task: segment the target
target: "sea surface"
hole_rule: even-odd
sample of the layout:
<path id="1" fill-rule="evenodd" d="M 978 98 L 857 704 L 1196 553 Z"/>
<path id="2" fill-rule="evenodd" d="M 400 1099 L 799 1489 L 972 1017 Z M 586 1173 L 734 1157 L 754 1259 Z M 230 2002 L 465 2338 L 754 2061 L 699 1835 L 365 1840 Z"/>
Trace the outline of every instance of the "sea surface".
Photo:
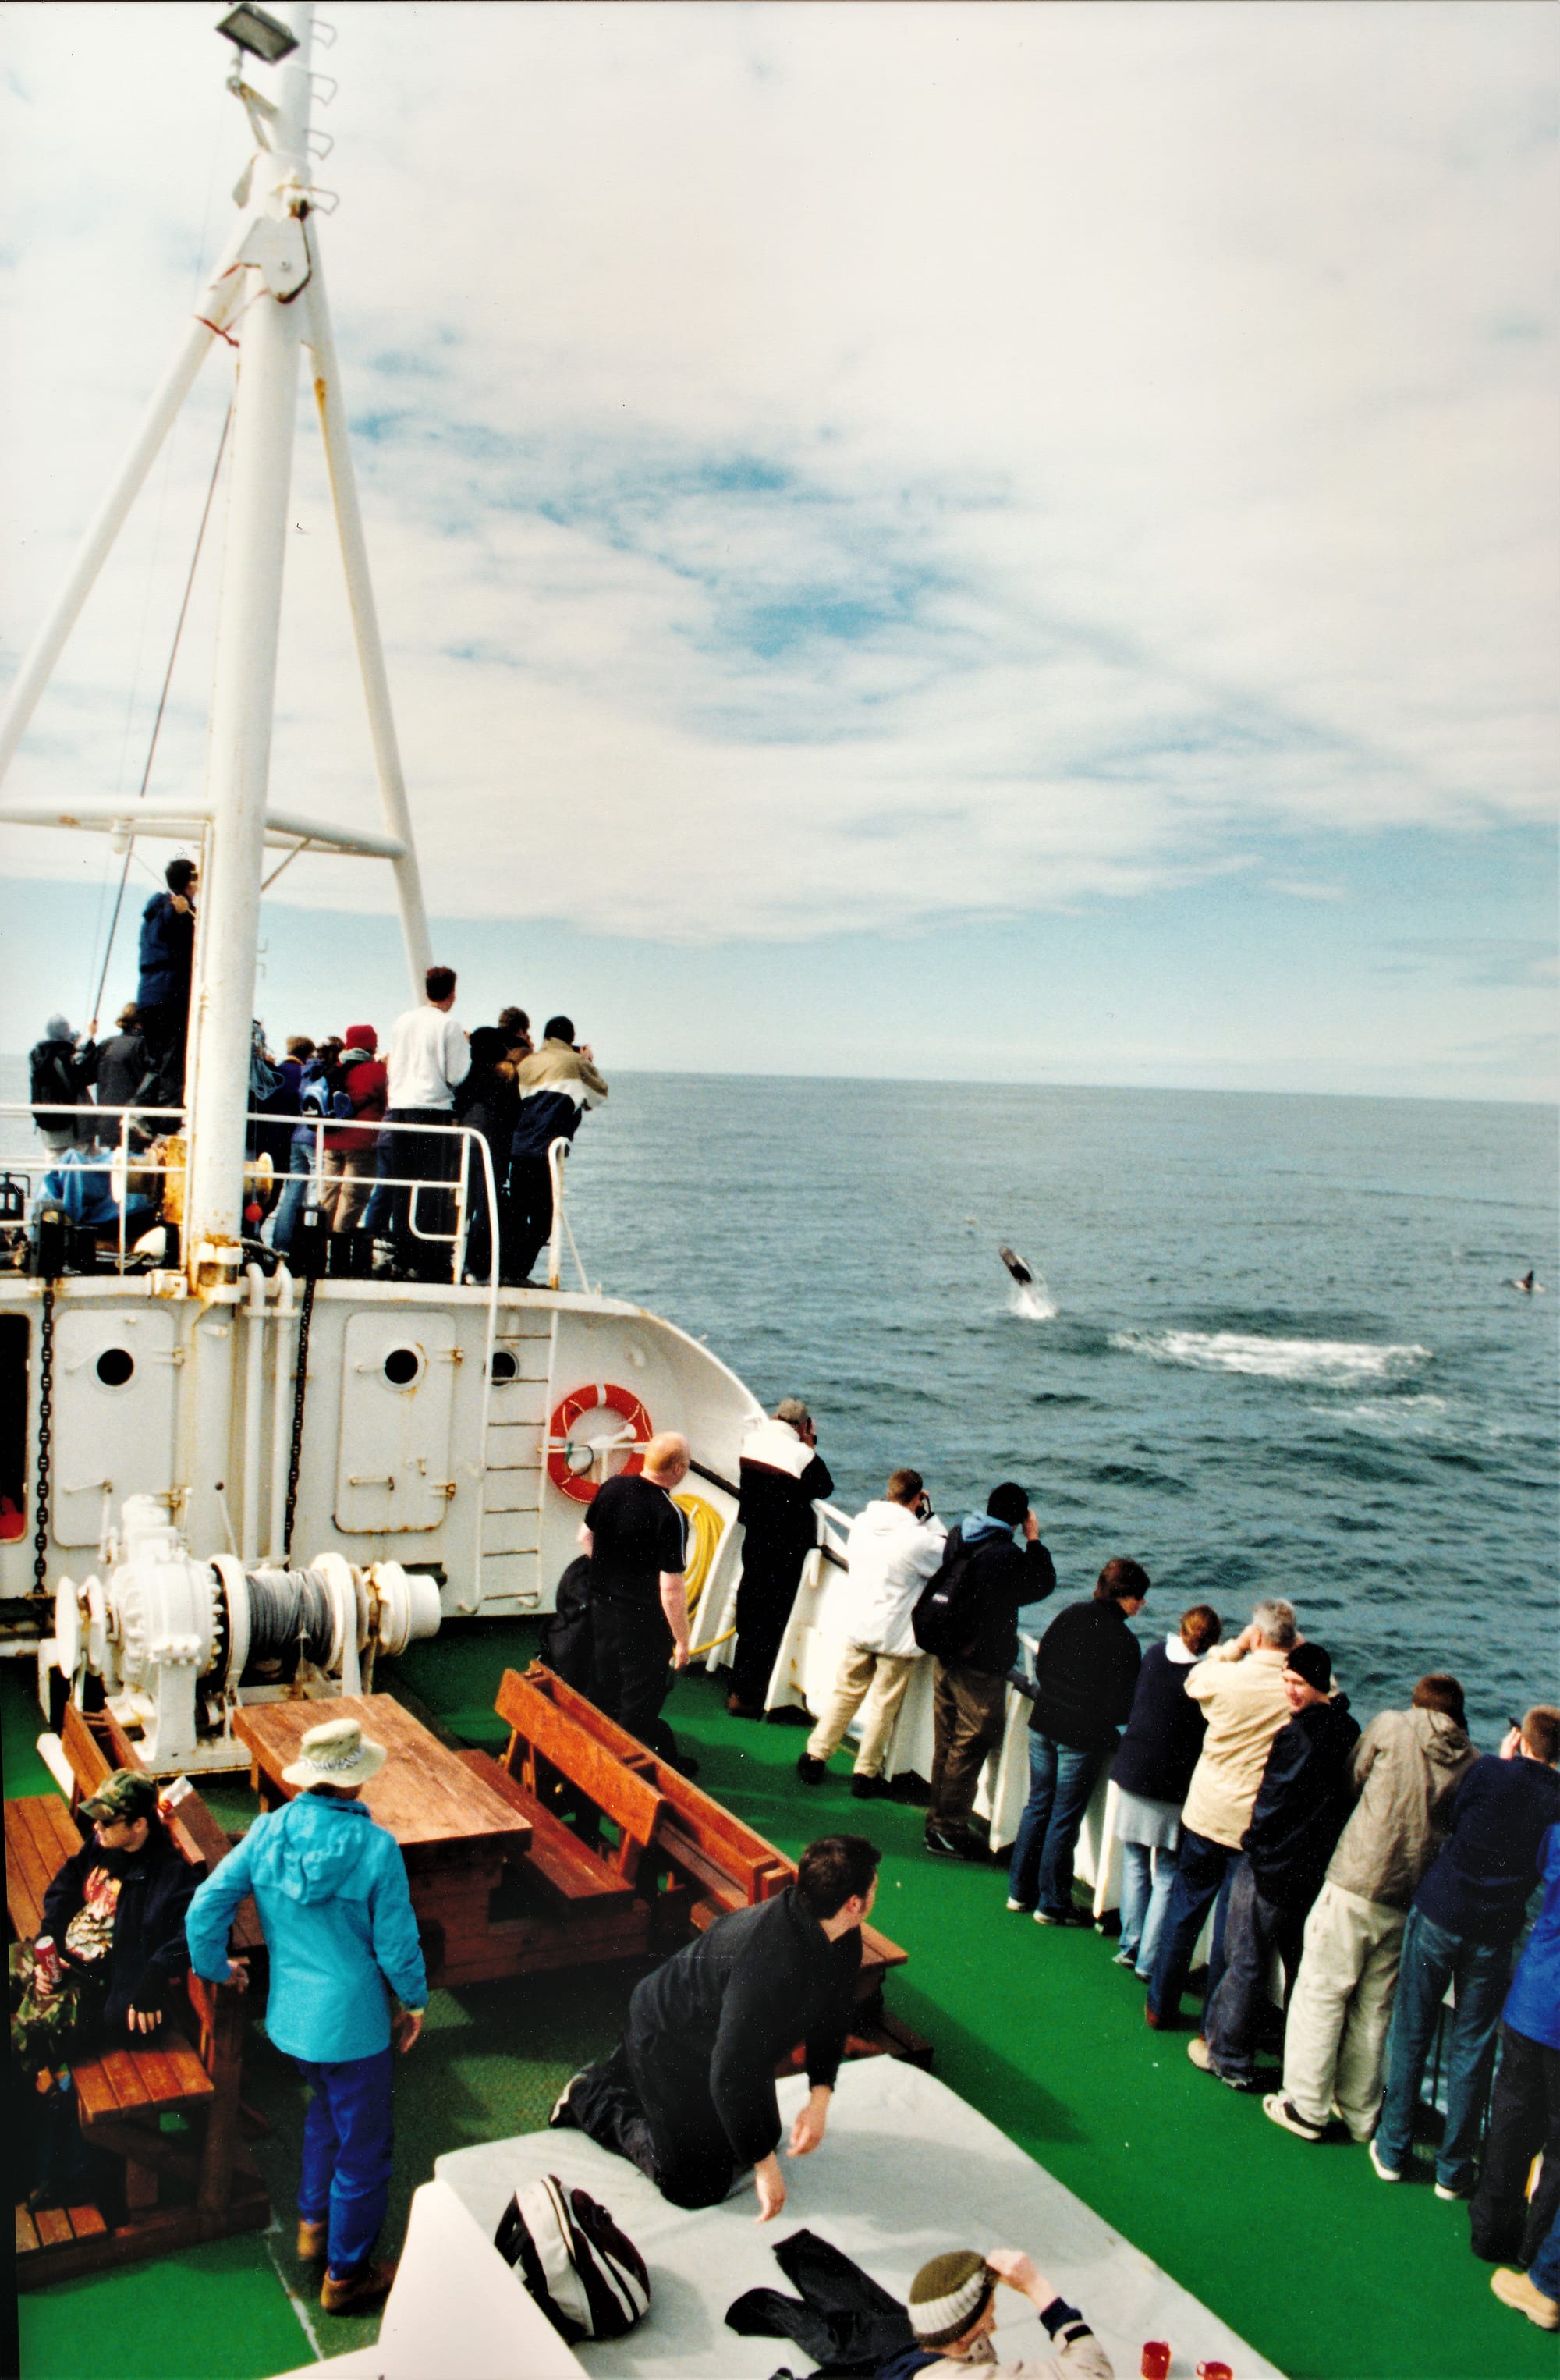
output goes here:
<path id="1" fill-rule="evenodd" d="M 663 1314 L 708 1343 L 768 1404 L 790 1393 L 808 1400 L 840 1503 L 853 1510 L 906 1463 L 924 1472 L 939 1512 L 953 1520 L 1006 1476 L 1026 1487 L 1059 1568 L 1058 1603 L 1087 1593 L 1107 1557 L 1134 1555 L 1155 1584 L 1136 1632 L 1161 1633 L 1191 1601 L 1209 1599 L 1235 1628 L 1264 1594 L 1289 1597 L 1307 1633 L 1325 1643 L 1359 1718 L 1406 1701 L 1420 1673 L 1446 1667 L 1465 1682 L 1475 1739 L 1493 1748 L 1509 1715 L 1560 1694 L 1560 1425 L 1555 1113 L 1534 1106 L 779 1078 L 639 1075 L 615 1079 L 609 1108 L 586 1119 L 571 1173 L 570 1211 L 591 1281 Z M 1021 1294 L 998 1260 L 1005 1241 L 1030 1264 L 1037 1289 Z M 1532 1265 L 1548 1293 L 1523 1296 L 1506 1284 Z"/>
<path id="2" fill-rule="evenodd" d="M 642 1303 L 705 1341 L 768 1404 L 795 1393 L 808 1401 L 841 1506 L 853 1511 L 901 1463 L 922 1470 L 940 1513 L 954 1520 L 1008 1476 L 1028 1489 L 1060 1574 L 1050 1609 L 1088 1592 L 1106 1558 L 1132 1554 L 1155 1582 L 1136 1632 L 1147 1640 L 1205 1598 L 1237 1627 L 1261 1595 L 1284 1595 L 1328 1650 L 1359 1717 L 1406 1701 L 1417 1675 L 1447 1667 L 1465 1682 L 1475 1738 L 1488 1747 L 1532 1700 L 1560 1698 L 1560 1281 L 1555 1112 L 1549 1107 L 950 1084 L 615 1075 L 609 1107 L 586 1118 L 570 1171 L 569 1210 L 591 1284 Z M 1036 1290 L 1019 1292 L 997 1257 L 1005 1241 L 1029 1263 Z M 21 1063 L 0 1059 L 0 1093 L 26 1097 Z M 1527 1297 L 1506 1284 L 1532 1265 L 1547 1292 Z"/>

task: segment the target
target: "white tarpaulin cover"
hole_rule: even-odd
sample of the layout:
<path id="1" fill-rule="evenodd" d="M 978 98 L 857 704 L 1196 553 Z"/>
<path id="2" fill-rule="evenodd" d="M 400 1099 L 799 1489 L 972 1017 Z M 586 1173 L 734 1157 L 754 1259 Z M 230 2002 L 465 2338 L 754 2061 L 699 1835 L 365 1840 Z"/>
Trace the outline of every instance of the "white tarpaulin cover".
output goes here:
<path id="1" fill-rule="evenodd" d="M 1275 2374 L 1271 2365 L 947 2086 L 897 2059 L 851 2061 L 841 2070 L 824 2147 L 804 2161 L 781 2160 L 791 2198 L 779 2219 L 760 2228 L 750 2181 L 720 2207 L 692 2213 L 669 2205 L 636 2169 L 572 2130 L 537 2133 L 454 2152 L 438 2159 L 435 2172 L 461 2199 L 490 2240 L 513 2191 L 550 2171 L 603 2202 L 641 2251 L 650 2269 L 651 2312 L 624 2339 L 577 2348 L 580 2366 L 594 2375 L 666 2375 L 666 2380 L 767 2380 L 781 2363 L 811 2368 L 791 2341 L 741 2338 L 724 2325 L 725 2308 L 749 2287 L 789 2288 L 771 2253 L 772 2243 L 804 2227 L 832 2242 L 901 2298 L 921 2262 L 951 2247 L 1020 2246 L 1083 2313 L 1106 2344 L 1120 2379 L 1138 2373 L 1143 2341 L 1167 2338 L 1173 2347 L 1172 2380 L 1189 2380 L 1202 2359 L 1223 2360 L 1241 2380 Z M 1043 2325 L 1013 2293 L 1001 2290 L 998 2349 L 1007 2358 L 1049 2351 Z M 780 2084 L 780 2106 L 788 2124 L 806 2088 L 800 2077 Z"/>

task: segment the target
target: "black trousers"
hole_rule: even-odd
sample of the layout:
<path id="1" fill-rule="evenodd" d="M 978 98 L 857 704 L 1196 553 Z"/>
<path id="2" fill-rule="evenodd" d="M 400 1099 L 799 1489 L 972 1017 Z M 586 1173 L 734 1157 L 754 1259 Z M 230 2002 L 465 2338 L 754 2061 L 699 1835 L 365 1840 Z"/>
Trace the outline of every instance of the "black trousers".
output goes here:
<path id="1" fill-rule="evenodd" d="M 1476 2254 L 1488 2261 L 1530 2264 L 1560 2210 L 1560 2050 L 1533 2040 L 1503 2022 L 1500 2028 L 1501 2058 L 1493 2086 L 1489 2127 L 1478 2184 L 1470 2208 L 1470 2243 Z M 1542 2152 L 1542 2169 L 1530 2204 L 1526 2197 L 1528 2179 L 1533 2157 Z"/>
<path id="2" fill-rule="evenodd" d="M 422 1187 L 397 1186 L 388 1193 L 390 1233 L 396 1243 L 397 1259 L 405 1269 L 428 1281 L 451 1279 L 452 1249 L 449 1240 L 415 1237 L 411 1228 L 412 1213 L 421 1232 L 451 1232 L 454 1224 L 454 1198 L 451 1192 Z M 460 1144 L 447 1132 L 419 1134 L 404 1129 L 386 1135 L 381 1144 L 381 1171 L 398 1177 L 415 1177 L 418 1183 L 453 1182 L 458 1172 Z M 449 1126 L 454 1120 L 451 1110 L 407 1108 L 386 1110 L 385 1123 L 403 1126 L 428 1123 Z"/>
<path id="3" fill-rule="evenodd" d="M 183 1104 L 189 996 L 187 989 L 183 997 L 151 1004 L 138 1011 L 138 1025 L 154 1071 L 154 1080 L 148 1093 L 150 1105 L 176 1108 Z M 177 1129 L 174 1118 L 165 1116 L 154 1118 L 154 1128 L 159 1136 Z"/>
<path id="4" fill-rule="evenodd" d="M 597 1595 L 591 1604 L 596 1706 L 660 1757 L 674 1757 L 674 1742 L 670 1730 L 659 1717 L 671 1685 L 671 1632 L 658 1603 L 653 1609 L 626 1605 Z"/>
<path id="5" fill-rule="evenodd" d="M 801 1570 L 801 1559 L 792 1553 L 769 1559 L 749 1540 L 736 1601 L 737 1639 L 732 1672 L 733 1694 L 746 1706 L 761 1708 L 794 1600 Z"/>
<path id="6" fill-rule="evenodd" d="M 552 1236 L 553 1207 L 550 1173 L 547 1157 L 515 1156 L 510 1159 L 507 1191 L 506 1275 L 520 1282 L 527 1280 L 540 1253 Z"/>
<path id="7" fill-rule="evenodd" d="M 654 2054 L 654 2039 L 642 2043 L 626 2035 L 610 2058 L 587 2069 L 572 2085 L 567 2110 L 572 2122 L 601 2145 L 635 2163 L 671 2204 L 691 2209 L 720 2204 L 729 2193 L 740 2169 L 707 2091 L 689 2090 L 685 2077 L 659 2072 Z"/>

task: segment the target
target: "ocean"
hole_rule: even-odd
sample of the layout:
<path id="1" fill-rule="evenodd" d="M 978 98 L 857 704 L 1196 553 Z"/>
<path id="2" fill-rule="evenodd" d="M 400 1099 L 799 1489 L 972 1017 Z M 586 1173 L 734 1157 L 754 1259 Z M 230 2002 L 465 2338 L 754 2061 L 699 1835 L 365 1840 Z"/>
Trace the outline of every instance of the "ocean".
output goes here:
<path id="1" fill-rule="evenodd" d="M 1555 1113 L 1549 1107 L 906 1082 L 614 1075 L 610 1106 L 586 1118 L 570 1172 L 570 1214 L 592 1284 L 644 1304 L 705 1341 L 768 1404 L 793 1393 L 809 1402 L 841 1506 L 855 1510 L 902 1463 L 923 1471 L 939 1512 L 954 1520 L 1007 1476 L 1027 1488 L 1060 1573 L 1049 1609 L 1087 1593 L 1106 1558 L 1131 1553 L 1155 1583 L 1136 1630 L 1146 1641 L 1200 1599 L 1239 1626 L 1261 1595 L 1282 1594 L 1329 1651 L 1359 1718 L 1406 1701 L 1417 1675 L 1445 1667 L 1464 1680 L 1475 1738 L 1488 1747 L 1532 1700 L 1560 1698 L 1560 1381 Z M 1006 1241 L 1028 1262 L 1037 1288 L 1019 1293 L 997 1256 Z M 1505 1284 L 1532 1265 L 1548 1293 L 1522 1296 Z M 25 1098 L 24 1069 L 5 1060 L 0 1091 Z"/>
<path id="2" fill-rule="evenodd" d="M 1146 1641 L 1203 1598 L 1238 1627 L 1263 1594 L 1291 1599 L 1305 1633 L 1324 1642 L 1360 1719 L 1406 1700 L 1420 1673 L 1445 1667 L 1464 1681 L 1475 1740 L 1493 1748 L 1511 1714 L 1560 1694 L 1560 1405 L 1554 1348 L 1560 1297 L 1554 1111 L 1546 1107 L 875 1081 L 640 1075 L 614 1080 L 610 1108 L 586 1118 L 571 1175 L 570 1213 L 592 1283 L 640 1301 L 704 1340 L 766 1401 L 805 1397 L 841 1504 L 854 1510 L 901 1463 L 923 1471 L 938 1511 L 951 1521 L 1009 1476 L 1027 1488 L 1060 1575 L 1049 1609 L 1087 1592 L 1109 1555 L 1136 1556 L 1155 1584 L 1136 1630 Z M 1037 1288 L 1019 1293 L 997 1256 L 1006 1241 L 1028 1262 Z M 1505 1284 L 1532 1265 L 1549 1293 L 1524 1296 Z"/>

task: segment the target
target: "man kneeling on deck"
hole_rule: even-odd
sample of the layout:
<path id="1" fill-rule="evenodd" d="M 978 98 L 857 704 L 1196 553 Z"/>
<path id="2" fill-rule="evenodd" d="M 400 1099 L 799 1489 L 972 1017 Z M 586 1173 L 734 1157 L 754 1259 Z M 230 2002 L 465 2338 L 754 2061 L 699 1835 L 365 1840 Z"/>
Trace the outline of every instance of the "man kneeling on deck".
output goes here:
<path id="1" fill-rule="evenodd" d="M 420 2034 L 429 1990 L 402 1852 L 393 1836 L 373 1820 L 358 1795 L 386 1762 L 383 1749 L 363 1738 L 358 1721 L 342 1717 L 311 1729 L 302 1737 L 299 1760 L 282 1772 L 298 1797 L 258 1820 L 195 1895 L 186 1924 L 193 1966 L 206 1980 L 247 1985 L 247 1970 L 228 1960 L 229 1928 L 241 1900 L 252 1891 L 271 1959 L 266 2029 L 273 2046 L 293 2058 L 312 2092 L 305 2120 L 297 2252 L 307 2262 L 328 2256 L 320 2303 L 331 2313 L 357 2313 L 384 2296 L 394 2276 L 394 2264 L 370 2259 L 387 2208 L 393 2160 L 391 1992 L 403 2006 L 394 2031 L 404 2054 Z"/>
<path id="2" fill-rule="evenodd" d="M 641 2168 L 671 2203 L 693 2209 L 720 2203 L 742 2173 L 752 2168 L 762 2222 L 780 2214 L 787 2197 L 776 2154 L 781 2132 L 774 2080 L 777 2063 L 803 2041 L 811 2092 L 791 2128 L 788 2155 L 806 2155 L 823 2142 L 831 2094 L 846 2043 L 862 1953 L 861 1927 L 874 1902 L 880 1852 L 862 1837 L 834 1835 L 812 1844 L 803 1854 L 794 1884 L 768 1901 L 726 1913 L 635 1988 L 622 2042 L 613 2055 L 574 2077 L 552 2110 L 551 2124 L 574 2126 Z"/>
<path id="3" fill-rule="evenodd" d="M 877 2380 L 950 2380 L 966 2367 L 978 2366 L 994 2380 L 1112 2380 L 1113 2369 L 1105 2350 L 1077 2308 L 1068 2303 L 1022 2251 L 996 2248 L 984 2256 L 972 2250 L 941 2254 L 920 2267 L 912 2285 L 908 2308 L 916 2340 L 879 2368 Z M 998 2362 L 992 2340 L 997 2319 L 995 2300 L 999 2283 L 1026 2297 L 1038 2313 L 1057 2351 L 1041 2361 Z"/>

